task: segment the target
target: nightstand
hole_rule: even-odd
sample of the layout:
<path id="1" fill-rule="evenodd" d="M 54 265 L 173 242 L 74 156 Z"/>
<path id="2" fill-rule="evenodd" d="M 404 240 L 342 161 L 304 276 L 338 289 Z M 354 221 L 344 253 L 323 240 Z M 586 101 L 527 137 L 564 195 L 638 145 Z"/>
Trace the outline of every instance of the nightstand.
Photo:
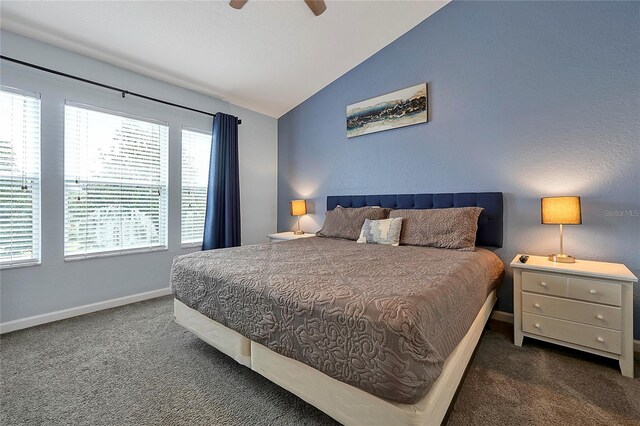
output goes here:
<path id="1" fill-rule="evenodd" d="M 522 347 L 523 338 L 527 337 L 561 345 L 618 360 L 623 376 L 634 377 L 633 344 L 633 284 L 639 279 L 623 264 L 578 260 L 574 263 L 553 263 L 543 256 L 529 256 L 527 263 L 520 263 L 518 253 L 510 265 L 514 270 L 514 344 Z"/>
<path id="2" fill-rule="evenodd" d="M 316 237 L 314 233 L 308 233 L 297 235 L 296 236 L 292 230 L 287 232 L 283 232 L 271 234 L 267 235 L 271 242 L 276 242 L 288 240 L 292 240 L 302 238 Z"/>

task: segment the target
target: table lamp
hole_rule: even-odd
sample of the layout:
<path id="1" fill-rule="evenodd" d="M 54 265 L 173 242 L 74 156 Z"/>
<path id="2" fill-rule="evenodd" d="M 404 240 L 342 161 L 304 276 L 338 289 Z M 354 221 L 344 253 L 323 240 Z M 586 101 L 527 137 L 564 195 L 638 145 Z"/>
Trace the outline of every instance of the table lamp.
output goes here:
<path id="1" fill-rule="evenodd" d="M 293 216 L 297 216 L 297 229 L 294 233 L 294 235 L 301 235 L 305 233 L 300 228 L 300 219 L 299 219 L 301 215 L 305 215 L 307 212 L 306 204 L 306 200 L 291 200 L 290 203 L 290 214 Z"/>
<path id="2" fill-rule="evenodd" d="M 575 257 L 564 254 L 563 247 L 563 225 L 578 225 L 582 223 L 581 212 L 581 204 L 580 197 L 576 196 L 561 196 L 557 197 L 547 197 L 541 198 L 541 224 L 552 224 L 560 226 L 560 254 L 552 254 L 548 256 L 548 260 L 555 262 L 568 263 L 575 263 Z"/>

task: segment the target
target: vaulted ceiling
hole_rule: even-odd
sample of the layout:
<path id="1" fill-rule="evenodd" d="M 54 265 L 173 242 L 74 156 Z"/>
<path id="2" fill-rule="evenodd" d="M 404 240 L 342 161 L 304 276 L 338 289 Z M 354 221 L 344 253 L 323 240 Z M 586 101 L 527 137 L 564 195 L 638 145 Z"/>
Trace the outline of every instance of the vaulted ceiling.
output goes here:
<path id="1" fill-rule="evenodd" d="M 316 18 L 302 0 L 278 1 L 250 0 L 241 11 L 233 9 L 224 1 L 4 1 L 0 3 L 0 23 L 2 28 L 180 86 L 208 94 L 273 117 L 279 117 L 396 39 L 445 5 L 449 1 L 327 1 L 327 11 Z"/>

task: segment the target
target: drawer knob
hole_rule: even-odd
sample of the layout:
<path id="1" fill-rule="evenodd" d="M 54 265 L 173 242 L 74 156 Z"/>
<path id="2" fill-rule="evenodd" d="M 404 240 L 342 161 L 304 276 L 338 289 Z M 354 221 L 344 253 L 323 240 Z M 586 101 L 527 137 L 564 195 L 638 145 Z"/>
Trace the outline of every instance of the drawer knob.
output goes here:
<path id="1" fill-rule="evenodd" d="M 592 289 L 590 290 L 590 294 L 596 294 L 597 293 L 596 290 Z"/>
<path id="2" fill-rule="evenodd" d="M 538 303 L 534 303 L 534 307 L 536 308 L 540 308 L 540 304 Z"/>
<path id="3" fill-rule="evenodd" d="M 534 326 L 536 328 L 540 328 L 540 324 L 539 323 L 535 323 Z"/>
<path id="4" fill-rule="evenodd" d="M 597 319 L 602 320 L 604 319 L 603 315 L 599 314 L 597 314 L 596 317 Z"/>
<path id="5" fill-rule="evenodd" d="M 597 338 L 596 340 L 601 343 L 605 341 L 604 340 L 602 337 L 597 337 Z"/>
<path id="6" fill-rule="evenodd" d="M 541 283 L 540 281 L 540 285 L 543 287 L 546 287 L 547 285 L 547 283 L 543 281 Z"/>

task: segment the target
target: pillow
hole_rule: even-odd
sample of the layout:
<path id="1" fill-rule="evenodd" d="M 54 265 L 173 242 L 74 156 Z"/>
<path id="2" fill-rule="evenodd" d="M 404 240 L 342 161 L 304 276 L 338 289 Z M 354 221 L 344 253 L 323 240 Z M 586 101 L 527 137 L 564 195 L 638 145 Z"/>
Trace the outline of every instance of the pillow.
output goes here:
<path id="1" fill-rule="evenodd" d="M 453 249 L 464 251 L 475 251 L 475 243 L 478 226 L 478 218 L 483 209 L 479 207 L 463 207 L 461 208 L 427 209 L 393 210 L 388 217 L 393 218 L 401 217 L 404 219 L 401 234 L 400 243 L 406 245 L 426 246 Z"/>
<path id="2" fill-rule="evenodd" d="M 337 238 L 353 240 L 357 240 L 359 236 L 361 229 L 366 219 L 376 220 L 387 218 L 390 209 L 386 208 L 373 208 L 369 207 L 355 208 L 346 208 L 338 206 L 333 210 L 327 211 L 322 229 L 316 233 L 317 236 L 322 237 Z"/>
<path id="3" fill-rule="evenodd" d="M 393 218 L 389 219 L 375 220 L 366 219 L 363 226 L 357 243 L 364 243 L 383 244 L 395 246 L 399 245 L 401 229 L 402 227 L 402 218 Z"/>

